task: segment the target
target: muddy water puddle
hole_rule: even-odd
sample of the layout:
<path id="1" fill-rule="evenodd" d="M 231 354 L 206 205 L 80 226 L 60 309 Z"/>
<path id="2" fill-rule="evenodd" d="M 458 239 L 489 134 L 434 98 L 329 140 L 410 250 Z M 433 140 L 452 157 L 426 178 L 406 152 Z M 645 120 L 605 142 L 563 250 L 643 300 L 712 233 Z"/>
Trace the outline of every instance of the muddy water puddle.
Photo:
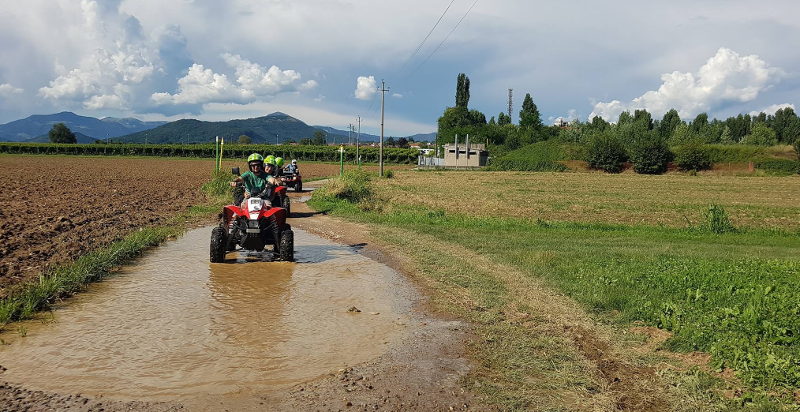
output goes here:
<path id="1" fill-rule="evenodd" d="M 183 237 L 158 248 L 105 281 L 94 285 L 41 319 L 22 323 L 1 335 L 6 344 L 0 347 L 0 364 L 7 369 L 0 378 L 32 389 L 104 396 L 117 399 L 182 400 L 200 395 L 260 393 L 311 380 L 350 365 L 374 359 L 405 335 L 412 321 L 409 297 L 414 293 L 392 269 L 356 253 L 353 248 L 340 245 L 295 229 L 296 263 L 261 261 L 264 256 L 230 253 L 226 263 L 209 264 L 208 247 L 211 227 L 187 232 Z M 354 306 L 362 312 L 347 311 Z"/>

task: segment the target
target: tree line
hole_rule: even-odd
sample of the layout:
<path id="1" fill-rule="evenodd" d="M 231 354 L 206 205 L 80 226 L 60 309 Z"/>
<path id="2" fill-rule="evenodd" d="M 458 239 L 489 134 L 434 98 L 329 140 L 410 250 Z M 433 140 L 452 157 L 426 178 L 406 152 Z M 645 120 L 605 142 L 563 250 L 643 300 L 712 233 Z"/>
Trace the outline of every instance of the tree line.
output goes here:
<path id="1" fill-rule="evenodd" d="M 587 144 L 599 135 L 616 138 L 625 146 L 630 146 L 642 140 L 658 140 L 670 146 L 677 146 L 689 144 L 745 144 L 769 146 L 779 144 L 792 144 L 800 138 L 800 118 L 791 107 L 781 108 L 774 114 L 760 113 L 754 116 L 743 114 L 732 116 L 724 120 L 710 119 L 707 113 L 700 113 L 691 120 L 681 119 L 677 110 L 671 109 L 660 119 L 654 119 L 651 113 L 644 109 L 621 113 L 615 123 L 611 123 L 598 116 L 586 122 L 574 121 L 565 127 L 544 125 L 537 107 L 529 92 L 525 95 L 519 115 L 518 124 L 513 124 L 511 117 L 503 111 L 487 120 L 481 111 L 468 108 L 470 80 L 462 73 L 457 76 L 455 106 L 446 108 L 438 121 L 438 135 L 440 143 L 453 142 L 456 135 L 463 136 L 468 134 L 478 140 L 485 140 L 491 145 L 510 150 L 541 141 L 556 140 L 566 143 Z"/>

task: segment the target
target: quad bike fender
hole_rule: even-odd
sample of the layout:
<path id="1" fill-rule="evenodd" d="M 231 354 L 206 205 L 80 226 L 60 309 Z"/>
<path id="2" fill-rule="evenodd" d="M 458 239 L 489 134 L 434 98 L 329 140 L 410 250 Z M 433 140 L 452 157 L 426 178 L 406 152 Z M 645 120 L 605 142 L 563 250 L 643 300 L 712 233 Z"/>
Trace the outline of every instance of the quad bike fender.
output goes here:
<path id="1" fill-rule="evenodd" d="M 228 205 L 223 208 L 222 212 L 222 216 L 226 222 L 230 222 L 230 221 L 239 217 L 243 217 L 247 218 L 248 214 L 246 210 L 234 205 Z"/>
<path id="2" fill-rule="evenodd" d="M 279 186 L 275 187 L 273 196 L 286 196 L 287 190 L 286 186 Z"/>
<path id="3" fill-rule="evenodd" d="M 285 209 L 278 207 L 271 207 L 271 208 L 260 211 L 259 218 L 274 218 L 277 223 L 279 227 L 284 227 L 286 224 L 286 220 L 287 214 Z"/>

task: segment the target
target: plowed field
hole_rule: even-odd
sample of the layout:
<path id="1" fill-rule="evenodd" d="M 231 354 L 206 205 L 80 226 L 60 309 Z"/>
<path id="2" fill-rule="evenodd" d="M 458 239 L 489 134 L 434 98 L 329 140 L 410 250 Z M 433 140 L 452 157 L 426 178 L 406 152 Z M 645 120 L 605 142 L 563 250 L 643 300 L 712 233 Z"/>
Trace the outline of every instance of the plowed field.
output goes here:
<path id="1" fill-rule="evenodd" d="M 209 179 L 214 160 L 206 159 L 125 158 L 41 156 L 0 156 L 0 180 L 3 184 L 0 194 L 0 297 L 6 296 L 9 287 L 34 279 L 49 266 L 67 263 L 87 252 L 112 242 L 141 227 L 159 224 L 203 200 L 200 186 Z M 304 179 L 338 174 L 339 166 L 334 164 L 304 164 L 300 164 Z M 226 161 L 223 166 L 228 170 L 234 166 L 244 167 L 244 162 Z"/>

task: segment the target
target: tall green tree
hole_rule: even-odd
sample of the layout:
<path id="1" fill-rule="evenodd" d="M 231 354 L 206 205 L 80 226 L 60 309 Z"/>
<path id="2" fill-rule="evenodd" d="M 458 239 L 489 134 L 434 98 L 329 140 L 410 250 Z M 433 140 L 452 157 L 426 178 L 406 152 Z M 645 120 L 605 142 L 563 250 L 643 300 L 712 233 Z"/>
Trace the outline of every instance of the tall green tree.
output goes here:
<path id="1" fill-rule="evenodd" d="M 704 129 L 708 126 L 708 117 L 707 113 L 699 113 L 691 123 L 690 127 L 692 131 L 698 133 L 702 133 Z"/>
<path id="2" fill-rule="evenodd" d="M 542 128 L 542 123 L 540 114 L 537 107 L 533 101 L 529 93 L 526 94 L 522 104 L 522 108 L 519 113 L 520 119 L 519 123 L 520 127 L 538 130 Z"/>
<path id="3" fill-rule="evenodd" d="M 652 115 L 645 109 L 638 109 L 634 111 L 633 122 L 638 122 L 646 126 L 646 130 L 653 130 L 653 122 Z"/>
<path id="4" fill-rule="evenodd" d="M 622 126 L 626 124 L 630 123 L 633 121 L 633 117 L 631 115 L 629 111 L 622 111 L 618 117 L 617 126 Z"/>
<path id="5" fill-rule="evenodd" d="M 464 73 L 460 73 L 457 77 L 456 98 L 456 102 L 455 100 L 456 107 L 460 107 L 466 109 L 470 98 L 470 81 L 468 77 Z"/>
<path id="6" fill-rule="evenodd" d="M 670 138 L 675 128 L 681 123 L 681 119 L 676 109 L 670 109 L 663 117 L 659 125 L 659 131 L 661 138 L 665 140 Z"/>
<path id="7" fill-rule="evenodd" d="M 720 142 L 724 144 L 731 144 L 736 142 L 739 140 L 734 140 L 730 127 L 727 125 L 725 125 L 721 134 L 720 138 Z"/>
<path id="8" fill-rule="evenodd" d="M 769 146 L 776 145 L 778 142 L 776 136 L 776 132 L 770 128 L 764 123 L 756 123 L 752 128 L 752 133 L 744 137 L 741 143 L 746 144 Z"/>
<path id="9" fill-rule="evenodd" d="M 498 115 L 497 121 L 498 125 L 503 125 L 510 124 L 511 122 L 511 117 L 506 114 L 507 113 L 501 112 Z"/>
<path id="10" fill-rule="evenodd" d="M 240 135 L 238 138 L 238 143 L 241 144 L 248 144 L 252 143 L 252 139 L 247 135 Z"/>
<path id="11" fill-rule="evenodd" d="M 595 131 L 604 131 L 610 124 L 601 117 L 599 116 L 594 116 L 589 124 L 591 129 Z"/>
<path id="12" fill-rule="evenodd" d="M 776 132 L 777 137 L 780 142 L 790 144 L 797 136 L 792 134 L 795 133 L 796 123 L 800 120 L 794 111 L 791 107 L 788 107 L 779 109 L 768 123 L 771 128 Z"/>
<path id="13" fill-rule="evenodd" d="M 730 117 L 725 120 L 725 124 L 730 130 L 731 136 L 734 142 L 739 142 L 746 135 L 750 134 L 751 130 L 751 118 L 749 114 L 747 115 L 740 114 L 735 117 Z"/>
<path id="14" fill-rule="evenodd" d="M 51 143 L 77 143 L 77 138 L 75 134 L 63 123 L 55 123 L 51 129 L 48 133 L 48 136 Z"/>

